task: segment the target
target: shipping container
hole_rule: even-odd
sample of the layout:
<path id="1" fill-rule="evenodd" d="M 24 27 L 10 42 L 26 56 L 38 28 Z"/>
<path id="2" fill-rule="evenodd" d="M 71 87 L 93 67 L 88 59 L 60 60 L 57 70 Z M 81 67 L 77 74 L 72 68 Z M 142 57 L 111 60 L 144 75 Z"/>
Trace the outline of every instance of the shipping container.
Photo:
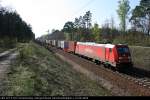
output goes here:
<path id="1" fill-rule="evenodd" d="M 55 46 L 56 42 L 56 40 L 52 40 L 52 46 Z"/>
<path id="2" fill-rule="evenodd" d="M 73 41 L 68 41 L 68 52 L 70 52 L 75 53 L 76 47 L 77 42 Z"/>
<path id="3" fill-rule="evenodd" d="M 61 49 L 65 50 L 63 51 L 68 51 L 68 42 L 66 41 L 61 41 Z"/>
<path id="4" fill-rule="evenodd" d="M 58 42 L 56 43 L 58 43 L 57 47 L 60 48 L 61 48 L 61 41 L 59 39 Z"/>
<path id="5" fill-rule="evenodd" d="M 57 42 L 59 41 L 55 40 L 52 40 L 52 46 L 57 47 Z"/>

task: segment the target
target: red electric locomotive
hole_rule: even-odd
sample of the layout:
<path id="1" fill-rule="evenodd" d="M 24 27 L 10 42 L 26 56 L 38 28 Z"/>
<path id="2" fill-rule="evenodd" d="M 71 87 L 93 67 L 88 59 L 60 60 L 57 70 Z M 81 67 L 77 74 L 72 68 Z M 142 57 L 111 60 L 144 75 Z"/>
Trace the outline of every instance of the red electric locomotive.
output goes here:
<path id="1" fill-rule="evenodd" d="M 96 61 L 103 63 L 106 65 L 110 65 L 118 69 L 118 68 L 127 67 L 131 67 L 132 65 L 131 57 L 129 49 L 127 45 L 120 45 L 104 44 L 99 44 L 87 42 L 77 42 L 75 53 L 81 55 L 85 56 L 89 58 L 91 58 Z"/>

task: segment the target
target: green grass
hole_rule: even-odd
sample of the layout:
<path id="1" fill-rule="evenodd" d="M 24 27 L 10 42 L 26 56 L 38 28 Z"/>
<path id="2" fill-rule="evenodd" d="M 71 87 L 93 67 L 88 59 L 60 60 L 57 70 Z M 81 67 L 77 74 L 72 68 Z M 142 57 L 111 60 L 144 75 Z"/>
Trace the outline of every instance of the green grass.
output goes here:
<path id="1" fill-rule="evenodd" d="M 3 87 L 1 95 L 12 96 L 104 96 L 111 95 L 111 93 L 107 90 L 102 87 L 97 83 L 96 82 L 89 79 L 89 78 L 82 74 L 75 71 L 72 67 L 72 66 L 63 61 L 58 58 L 53 54 L 44 48 L 40 46 L 33 43 L 29 43 L 31 44 L 20 44 L 18 47 L 20 54 L 17 59 L 15 63 L 10 67 L 8 75 L 8 78 L 5 79 L 5 83 Z"/>
<path id="2" fill-rule="evenodd" d="M 0 53 L 4 52 L 5 50 L 5 48 L 0 47 Z"/>
<path id="3" fill-rule="evenodd" d="M 134 46 L 130 46 L 131 56 L 132 54 L 132 59 L 134 63 L 135 66 L 141 68 L 141 69 L 145 69 L 150 71 L 150 47 L 146 47 Z"/>
<path id="4" fill-rule="evenodd" d="M 1 53 L 5 51 L 10 49 L 15 48 L 17 43 L 16 40 L 11 38 L 5 37 L 1 38 L 0 36 L 0 53 Z"/>

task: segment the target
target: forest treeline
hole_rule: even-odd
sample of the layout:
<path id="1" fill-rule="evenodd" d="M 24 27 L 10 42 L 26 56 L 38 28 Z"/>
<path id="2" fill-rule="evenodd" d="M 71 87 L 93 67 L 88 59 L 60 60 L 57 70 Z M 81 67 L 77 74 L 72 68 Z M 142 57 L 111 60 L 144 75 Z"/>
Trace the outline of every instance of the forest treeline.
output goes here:
<path id="1" fill-rule="evenodd" d="M 10 46 L 18 42 L 29 42 L 29 41 L 34 39 L 35 37 L 34 32 L 33 34 L 32 29 L 30 25 L 29 25 L 24 21 L 22 19 L 18 13 L 17 12 L 5 7 L 0 6 L 0 44 L 1 48 L 3 46 L 7 47 L 5 46 Z"/>
<path id="2" fill-rule="evenodd" d="M 96 23 L 95 22 L 93 26 L 92 23 L 92 13 L 89 11 L 86 12 L 83 16 L 79 16 L 79 18 L 75 18 L 75 20 L 66 22 L 62 30 L 52 30 L 52 33 L 47 35 L 42 36 L 42 40 L 43 38 L 50 39 L 55 39 L 62 40 L 62 39 L 78 41 L 84 41 L 102 43 L 110 43 L 119 44 L 117 43 L 133 45 L 150 46 L 150 4 L 150 0 L 141 0 L 139 5 L 138 5 L 133 9 L 131 10 L 130 4 L 129 0 L 119 0 L 118 5 L 118 10 L 116 11 L 118 15 L 120 22 L 119 27 L 116 27 L 115 22 L 113 17 L 110 18 L 105 20 L 105 21 L 101 26 Z M 59 34 L 62 33 L 62 37 L 58 37 L 57 35 Z M 129 22 L 131 26 L 129 30 L 128 26 Z M 128 16 L 130 15 L 131 17 Z"/>

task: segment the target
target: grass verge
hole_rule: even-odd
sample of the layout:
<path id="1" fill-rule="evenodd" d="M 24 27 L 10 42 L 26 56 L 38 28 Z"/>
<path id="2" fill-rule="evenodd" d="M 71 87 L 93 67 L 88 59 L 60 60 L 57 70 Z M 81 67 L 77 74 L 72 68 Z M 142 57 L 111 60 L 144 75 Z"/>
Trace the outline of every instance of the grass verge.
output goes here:
<path id="1" fill-rule="evenodd" d="M 149 70 L 150 72 L 150 47 L 146 47 L 134 46 L 130 46 L 131 56 L 132 54 L 132 59 L 134 63 L 134 66 L 139 68 Z"/>
<path id="2" fill-rule="evenodd" d="M 6 78 L 4 86 L 3 91 L 0 95 L 13 96 L 104 96 L 111 95 L 111 93 L 107 90 L 102 87 L 97 83 L 96 82 L 91 80 L 82 74 L 77 72 L 68 64 L 59 59 L 53 54 L 44 48 L 34 43 L 29 43 L 31 44 L 20 44 L 18 47 L 20 54 L 17 59 L 14 63 L 9 69 L 8 78 Z"/>

